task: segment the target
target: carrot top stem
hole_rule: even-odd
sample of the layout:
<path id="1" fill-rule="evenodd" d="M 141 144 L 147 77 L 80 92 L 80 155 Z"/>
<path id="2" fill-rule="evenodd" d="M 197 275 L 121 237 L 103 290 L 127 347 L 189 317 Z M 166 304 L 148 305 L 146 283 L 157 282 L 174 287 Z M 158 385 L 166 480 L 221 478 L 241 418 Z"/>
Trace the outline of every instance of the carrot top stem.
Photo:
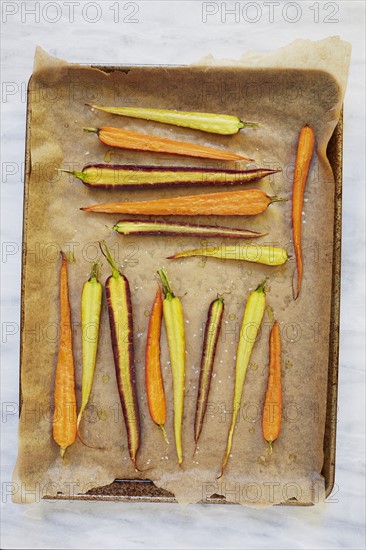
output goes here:
<path id="1" fill-rule="evenodd" d="M 174 294 L 169 280 L 165 268 L 160 268 L 157 272 L 160 277 L 161 280 L 163 293 L 165 298 L 169 299 L 174 298 Z"/>
<path id="2" fill-rule="evenodd" d="M 100 242 L 99 241 L 100 250 L 107 260 L 112 270 L 112 275 L 116 280 L 120 275 L 120 274 L 116 264 L 111 254 L 109 249 L 106 244 L 104 240 Z M 103 250 L 103 246 L 104 248 L 106 250 Z"/>
<path id="3" fill-rule="evenodd" d="M 272 196 L 271 198 L 270 196 L 271 203 L 280 202 L 286 202 L 289 200 L 286 198 L 284 198 L 276 196 Z"/>
<path id="4" fill-rule="evenodd" d="M 247 122 L 240 120 L 240 129 L 248 127 L 252 128 L 256 127 L 260 127 L 261 125 L 261 123 L 255 122 Z"/>
<path id="5" fill-rule="evenodd" d="M 82 129 L 86 132 L 96 133 L 99 134 L 100 130 L 100 128 L 85 127 Z"/>
<path id="6" fill-rule="evenodd" d="M 267 280 L 267 278 L 264 278 L 260 283 L 255 290 L 257 291 L 262 290 L 260 291 L 265 292 L 265 287 Z"/>
<path id="7" fill-rule="evenodd" d="M 99 280 L 101 270 L 101 266 L 99 262 L 94 262 L 92 268 L 89 278 L 89 282 L 90 281 L 93 279 Z"/>

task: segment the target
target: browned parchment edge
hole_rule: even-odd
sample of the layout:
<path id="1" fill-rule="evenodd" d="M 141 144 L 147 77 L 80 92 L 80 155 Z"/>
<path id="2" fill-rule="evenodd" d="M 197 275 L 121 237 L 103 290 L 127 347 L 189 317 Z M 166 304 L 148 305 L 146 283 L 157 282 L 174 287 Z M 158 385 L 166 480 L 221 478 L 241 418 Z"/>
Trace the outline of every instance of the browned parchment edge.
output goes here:
<path id="1" fill-rule="evenodd" d="M 332 296 L 330 320 L 328 376 L 326 418 L 323 451 L 324 449 L 324 461 L 321 473 L 325 480 L 325 496 L 329 497 L 334 487 L 335 477 L 338 381 L 339 335 L 340 309 L 342 204 L 342 162 L 343 140 L 343 111 L 327 147 L 327 154 L 335 179 L 333 249 Z M 135 480 L 116 480 L 109 485 L 92 489 L 87 492 L 76 495 L 58 495 L 54 497 L 44 496 L 45 499 L 73 500 L 159 502 L 176 502 L 174 495 L 166 490 L 156 487 L 154 483 L 147 479 Z M 27 226 L 29 183 L 31 168 L 31 152 L 30 143 L 31 121 L 30 94 L 28 92 L 27 101 L 27 112 L 25 158 L 24 199 L 23 211 L 21 299 L 20 366 L 21 370 L 24 339 L 24 307 L 26 298 L 25 289 L 25 275 L 27 251 Z M 227 501 L 223 496 L 215 494 L 200 503 L 223 504 L 234 504 Z M 128 71 L 134 67 L 112 66 L 90 66 L 106 72 L 121 71 Z M 299 501 L 295 499 L 279 504 L 281 506 L 311 506 L 312 503 Z M 19 383 L 19 415 L 22 403 L 21 377 Z M 136 65 L 142 67 L 145 65 Z"/>

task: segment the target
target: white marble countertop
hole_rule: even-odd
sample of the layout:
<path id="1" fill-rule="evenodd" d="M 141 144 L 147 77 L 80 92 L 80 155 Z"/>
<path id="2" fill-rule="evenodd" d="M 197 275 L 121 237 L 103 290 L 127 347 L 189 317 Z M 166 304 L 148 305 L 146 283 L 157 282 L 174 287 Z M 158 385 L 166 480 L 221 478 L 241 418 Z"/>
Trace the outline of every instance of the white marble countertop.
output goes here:
<path id="1" fill-rule="evenodd" d="M 2 170 L 1 190 L 2 280 L 1 286 L 2 328 L 1 398 L 2 406 L 1 458 L 2 512 L 1 548 L 253 548 L 360 549 L 365 547 L 364 530 L 365 513 L 364 496 L 364 408 L 365 386 L 363 335 L 364 331 L 364 254 L 365 136 L 364 77 L 365 73 L 364 42 L 365 5 L 363 1 L 333 2 L 238 2 L 236 15 L 228 12 L 235 2 L 165 1 L 108 2 L 64 2 L 59 0 L 55 2 L 2 1 L 2 122 L 1 126 Z M 317 507 L 301 508 L 278 507 L 259 511 L 238 506 L 194 505 L 182 508 L 177 505 L 140 503 L 45 502 L 25 507 L 12 504 L 8 491 L 17 452 L 17 423 L 19 344 L 19 311 L 22 223 L 23 169 L 27 80 L 31 74 L 35 46 L 39 44 L 48 52 L 71 62 L 88 63 L 142 64 L 189 63 L 211 52 L 216 57 L 237 58 L 246 50 L 266 51 L 278 48 L 298 38 L 320 39 L 332 35 L 339 35 L 353 45 L 351 68 L 345 103 L 342 282 L 342 296 L 336 486 L 332 496 Z"/>

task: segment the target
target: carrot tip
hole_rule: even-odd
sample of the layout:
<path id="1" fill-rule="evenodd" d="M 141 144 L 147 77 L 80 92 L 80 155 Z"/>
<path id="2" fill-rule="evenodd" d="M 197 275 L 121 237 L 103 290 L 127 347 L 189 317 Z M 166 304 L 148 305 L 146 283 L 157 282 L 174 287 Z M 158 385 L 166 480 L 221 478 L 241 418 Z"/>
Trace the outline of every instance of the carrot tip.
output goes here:
<path id="1" fill-rule="evenodd" d="M 161 429 L 164 439 L 167 444 L 169 444 L 169 439 L 168 441 L 167 433 L 165 429 L 165 427 L 162 423 L 161 425 L 159 425 L 160 430 Z"/>
<path id="2" fill-rule="evenodd" d="M 293 298 L 294 302 L 299 297 L 301 286 L 301 282 L 299 287 L 299 282 L 298 281 L 297 290 L 295 290 L 294 283 L 294 278 L 296 270 L 294 270 L 292 277 L 292 290 Z"/>
<path id="3" fill-rule="evenodd" d="M 153 468 L 151 465 L 149 468 L 143 469 L 138 468 L 137 463 L 137 459 L 135 458 L 133 459 L 131 459 L 133 465 L 136 472 L 140 473 L 144 473 L 149 471 L 153 469 Z"/>
<path id="4" fill-rule="evenodd" d="M 106 448 L 104 447 L 98 447 L 92 446 L 86 443 L 83 439 L 80 434 L 79 429 L 77 429 L 77 435 L 80 440 L 82 444 L 88 448 L 95 450 L 106 450 Z"/>
<path id="5" fill-rule="evenodd" d="M 216 479 L 220 479 L 224 474 L 225 470 L 228 460 L 229 457 L 227 456 L 225 456 L 223 464 L 222 463 L 220 474 Z"/>
<path id="6" fill-rule="evenodd" d="M 222 468 L 220 472 L 220 475 L 216 477 L 217 480 L 221 479 L 224 473 L 224 468 Z"/>

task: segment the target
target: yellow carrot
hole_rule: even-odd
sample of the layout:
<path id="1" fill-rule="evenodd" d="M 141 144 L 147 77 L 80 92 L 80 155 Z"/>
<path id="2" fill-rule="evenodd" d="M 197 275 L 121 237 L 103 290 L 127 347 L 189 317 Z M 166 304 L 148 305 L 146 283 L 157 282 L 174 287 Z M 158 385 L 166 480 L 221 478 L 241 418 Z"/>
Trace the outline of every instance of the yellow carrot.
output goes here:
<path id="1" fill-rule="evenodd" d="M 155 121 L 168 124 L 195 129 L 206 132 L 226 135 L 230 135 L 238 133 L 240 129 L 248 127 L 257 127 L 261 125 L 256 122 L 246 122 L 242 121 L 236 116 L 223 114 L 219 114 L 200 112 L 191 112 L 172 110 L 147 108 L 125 107 L 107 107 L 87 104 L 90 108 L 113 114 L 129 117 Z"/>
<path id="2" fill-rule="evenodd" d="M 83 413 L 88 402 L 92 387 L 96 362 L 102 301 L 102 285 L 98 280 L 99 266 L 96 262 L 92 267 L 92 271 L 89 280 L 83 285 L 81 304 L 82 334 L 82 360 L 83 364 L 82 373 L 82 401 L 77 421 L 77 426 L 78 432 Z"/>
<path id="3" fill-rule="evenodd" d="M 165 269 L 160 269 L 158 273 L 161 279 L 164 297 L 163 304 L 163 312 L 170 354 L 171 366 L 173 378 L 174 418 L 174 427 L 176 450 L 179 464 L 183 462 L 182 429 L 184 398 L 185 364 L 185 340 L 184 321 L 182 307 L 180 299 L 174 295 Z"/>
<path id="4" fill-rule="evenodd" d="M 250 245 L 224 245 L 216 247 L 206 247 L 198 249 L 183 251 L 167 258 L 168 259 L 178 259 L 196 256 L 200 256 L 225 260 L 233 260 L 246 261 L 273 266 L 283 265 L 287 260 L 288 256 L 286 250 L 281 248 L 266 245 L 262 246 Z"/>
<path id="5" fill-rule="evenodd" d="M 234 431 L 240 407 L 247 368 L 262 320 L 265 309 L 266 298 L 265 297 L 265 279 L 255 290 L 251 292 L 248 298 L 239 337 L 239 342 L 237 352 L 235 372 L 235 387 L 234 391 L 232 420 L 228 436 L 227 446 L 221 469 L 221 477 L 223 474 L 231 453 Z"/>

